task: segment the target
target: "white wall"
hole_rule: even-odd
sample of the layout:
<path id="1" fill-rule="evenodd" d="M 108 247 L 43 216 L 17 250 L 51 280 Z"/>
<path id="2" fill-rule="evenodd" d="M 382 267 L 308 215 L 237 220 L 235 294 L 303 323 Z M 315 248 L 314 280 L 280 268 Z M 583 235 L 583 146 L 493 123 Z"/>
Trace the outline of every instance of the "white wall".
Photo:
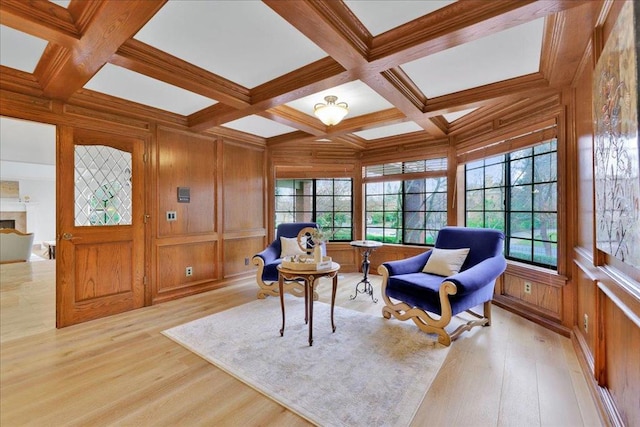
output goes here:
<path id="1" fill-rule="evenodd" d="M 55 240 L 56 230 L 56 196 L 55 167 L 47 165 L 38 165 L 16 162 L 0 161 L 0 180 L 19 181 L 20 197 L 21 202 L 25 200 L 25 196 L 29 197 L 28 221 L 29 226 L 27 231 L 35 233 L 34 240 L 36 244 L 46 240 Z"/>
<path id="2" fill-rule="evenodd" d="M 29 213 L 33 218 L 27 220 L 33 229 L 28 232 L 35 232 L 34 242 L 39 243 L 46 240 L 55 240 L 56 230 L 56 178 L 55 161 L 56 127 L 52 125 L 0 117 L 0 180 L 19 181 L 21 201 L 27 195 L 30 200 Z M 35 216 L 35 223 L 32 222 Z"/>

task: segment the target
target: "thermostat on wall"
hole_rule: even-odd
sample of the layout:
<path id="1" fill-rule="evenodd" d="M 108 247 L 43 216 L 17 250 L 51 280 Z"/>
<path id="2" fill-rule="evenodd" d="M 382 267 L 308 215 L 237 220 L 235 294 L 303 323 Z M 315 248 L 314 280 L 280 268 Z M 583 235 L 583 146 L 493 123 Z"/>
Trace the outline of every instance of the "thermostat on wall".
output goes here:
<path id="1" fill-rule="evenodd" d="M 177 199 L 178 203 L 189 203 L 190 201 L 190 188 L 188 187 L 178 187 L 177 190 Z"/>

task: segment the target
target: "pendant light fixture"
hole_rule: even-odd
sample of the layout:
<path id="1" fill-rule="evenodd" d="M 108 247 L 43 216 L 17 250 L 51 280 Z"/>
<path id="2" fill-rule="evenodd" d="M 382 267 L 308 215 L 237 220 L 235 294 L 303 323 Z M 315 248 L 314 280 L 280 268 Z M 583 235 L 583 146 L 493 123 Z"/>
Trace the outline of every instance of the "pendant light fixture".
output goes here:
<path id="1" fill-rule="evenodd" d="M 348 105 L 344 102 L 336 103 L 338 97 L 330 95 L 325 97 L 326 104 L 318 103 L 314 106 L 314 113 L 325 125 L 330 126 L 338 124 L 348 113 Z"/>

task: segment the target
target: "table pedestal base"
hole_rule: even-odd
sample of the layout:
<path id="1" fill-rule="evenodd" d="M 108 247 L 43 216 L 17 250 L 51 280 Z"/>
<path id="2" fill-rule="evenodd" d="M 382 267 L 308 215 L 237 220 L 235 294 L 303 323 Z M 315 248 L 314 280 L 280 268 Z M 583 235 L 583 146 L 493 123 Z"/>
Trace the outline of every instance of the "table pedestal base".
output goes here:
<path id="1" fill-rule="evenodd" d="M 377 303 L 378 300 L 373 296 L 373 287 L 369 280 L 367 279 L 362 279 L 356 286 L 354 295 L 351 296 L 350 299 L 353 300 L 357 297 L 357 295 L 361 293 L 364 294 L 368 294 L 371 298 L 374 303 Z"/>
<path id="2" fill-rule="evenodd" d="M 356 286 L 354 295 L 349 298 L 353 301 L 360 293 L 369 295 L 375 304 L 378 300 L 373 295 L 373 287 L 368 278 L 368 274 L 370 265 L 369 256 L 373 250 L 382 244 L 375 242 L 362 242 L 354 241 L 350 245 L 362 248 L 362 252 L 363 260 L 362 264 L 363 278 Z"/>

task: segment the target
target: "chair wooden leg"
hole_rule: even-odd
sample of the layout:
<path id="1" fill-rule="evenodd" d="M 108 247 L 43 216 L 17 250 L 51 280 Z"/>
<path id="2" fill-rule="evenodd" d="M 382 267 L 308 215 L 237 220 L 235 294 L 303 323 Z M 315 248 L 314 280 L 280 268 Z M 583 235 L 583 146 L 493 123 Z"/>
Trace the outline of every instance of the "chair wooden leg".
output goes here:
<path id="1" fill-rule="evenodd" d="M 483 303 L 483 314 L 481 315 L 470 310 L 465 311 L 478 319 L 476 320 L 471 320 L 460 326 L 451 334 L 452 339 L 456 339 L 462 332 L 467 331 L 477 326 L 490 326 L 491 322 L 491 301 L 486 301 L 488 302 Z"/>
<path id="2" fill-rule="evenodd" d="M 382 311 L 383 318 L 389 319 L 393 316 L 399 320 L 403 321 L 411 319 L 417 325 L 419 329 L 426 333 L 438 335 L 438 342 L 443 345 L 449 346 L 453 340 L 457 339 L 462 332 L 467 331 L 476 326 L 489 326 L 491 323 L 491 301 L 488 301 L 483 304 L 483 314 L 476 313 L 471 310 L 466 311 L 478 319 L 471 320 L 459 326 L 451 333 L 447 332 L 445 328 L 450 322 L 453 316 L 449 299 L 449 295 L 454 295 L 457 291 L 455 284 L 451 282 L 444 282 L 441 287 L 439 293 L 442 314 L 439 318 L 435 318 L 425 311 L 402 302 L 396 303 L 389 298 L 386 293 L 386 286 L 388 279 L 388 271 L 384 266 L 380 266 L 378 271 L 382 278 L 382 284 L 381 291 L 384 304 Z"/>
<path id="3" fill-rule="evenodd" d="M 487 320 L 487 321 L 484 326 L 490 326 L 491 324 L 491 312 L 492 302 L 487 300 L 484 304 L 483 308 L 484 316 Z"/>
<path id="4" fill-rule="evenodd" d="M 266 282 L 262 280 L 262 276 L 264 269 L 264 261 L 259 257 L 254 257 L 252 260 L 253 264 L 257 266 L 256 281 L 259 288 L 257 292 L 257 299 L 264 299 L 268 296 L 272 296 L 279 297 L 279 289 L 278 282 Z M 301 297 L 304 296 L 304 285 L 296 281 L 284 282 L 284 293 L 289 293 L 297 297 Z M 313 295 L 313 299 L 317 301 L 319 297 L 317 291 L 314 290 Z"/>
<path id="5" fill-rule="evenodd" d="M 378 271 L 383 277 L 382 282 L 381 295 L 385 305 L 382 309 L 382 314 L 384 318 L 390 319 L 391 315 L 401 321 L 412 320 L 421 331 L 430 334 L 437 334 L 439 343 L 448 347 L 451 343 L 451 337 L 444 327 L 450 323 L 452 316 L 451 307 L 448 299 L 448 295 L 456 294 L 456 286 L 451 282 L 445 282 L 439 292 L 441 301 L 442 313 L 439 318 L 435 318 L 425 311 L 416 307 L 412 307 L 407 304 L 402 302 L 396 303 L 391 300 L 386 293 L 386 286 L 388 278 L 388 271 L 384 266 L 380 266 Z"/>

